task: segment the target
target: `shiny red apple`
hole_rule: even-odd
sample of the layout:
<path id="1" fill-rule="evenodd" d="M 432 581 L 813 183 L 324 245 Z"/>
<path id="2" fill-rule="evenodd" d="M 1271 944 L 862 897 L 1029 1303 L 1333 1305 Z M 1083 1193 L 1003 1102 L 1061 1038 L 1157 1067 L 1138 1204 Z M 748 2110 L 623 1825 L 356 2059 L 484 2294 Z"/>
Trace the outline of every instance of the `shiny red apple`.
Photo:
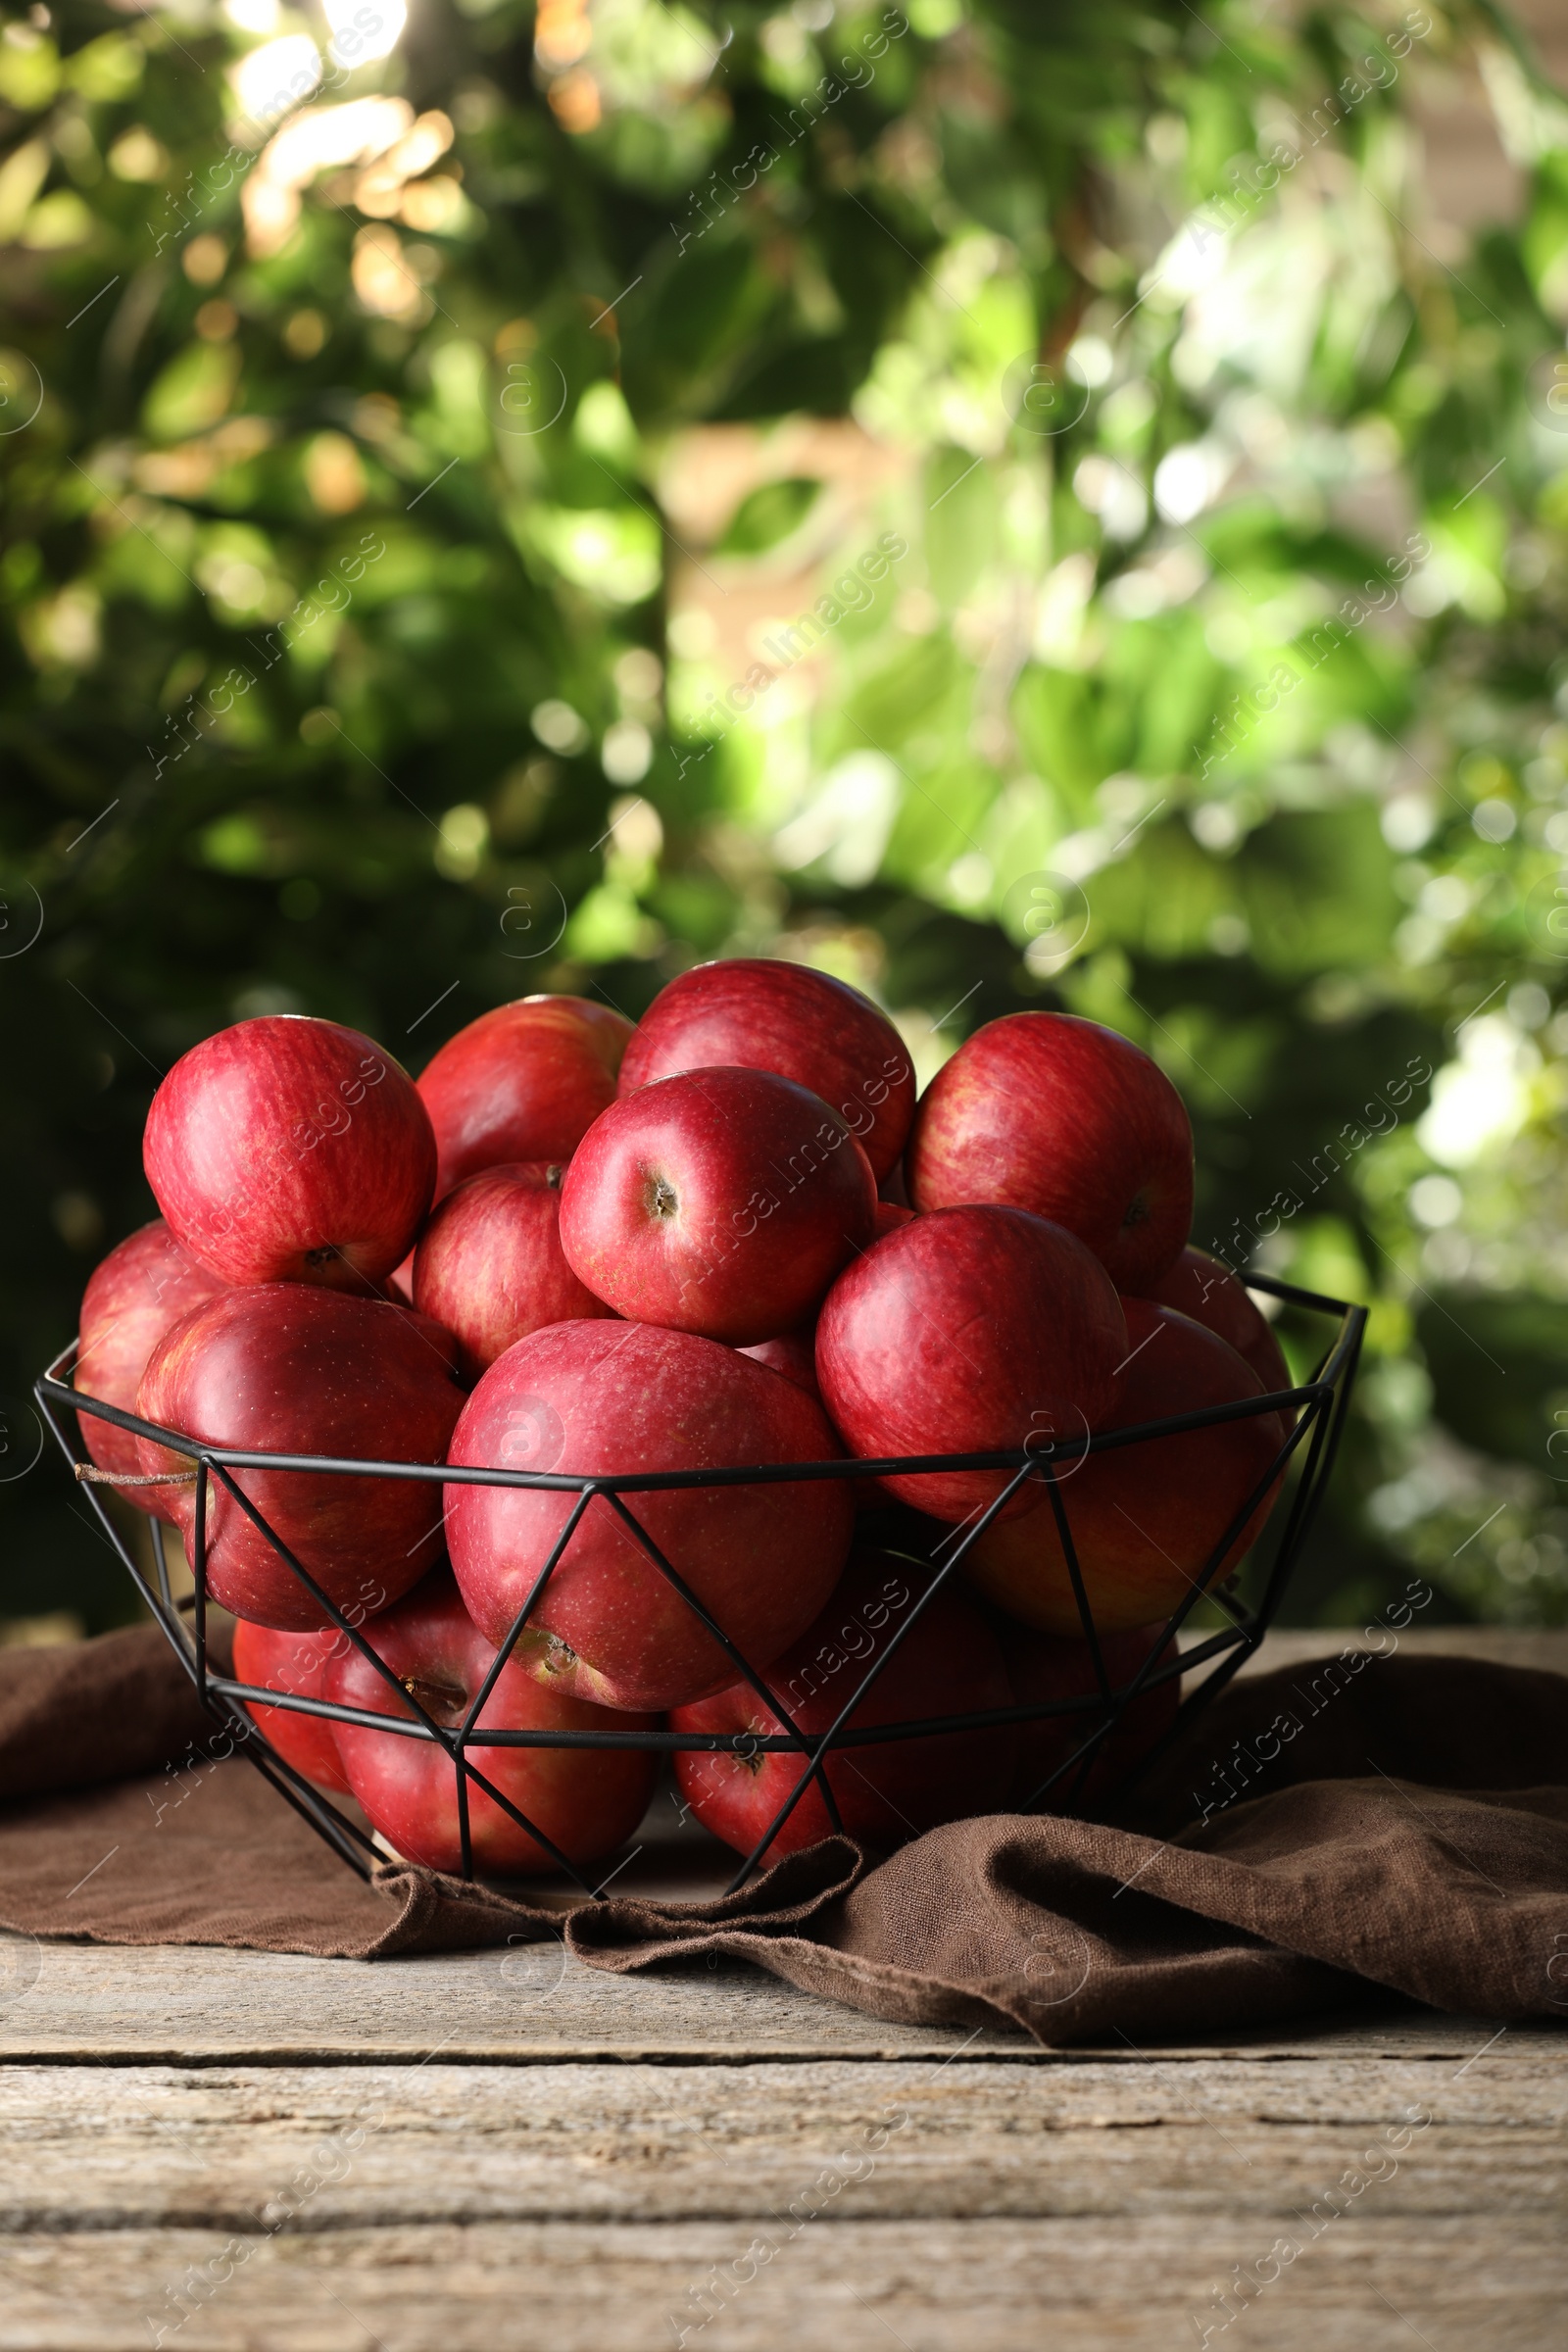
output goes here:
<path id="1" fill-rule="evenodd" d="M 89 1278 L 81 1305 L 74 1384 L 78 1391 L 130 1413 L 136 1410 L 137 1390 L 151 1352 L 166 1331 L 191 1308 L 228 1287 L 184 1251 L 162 1218 L 140 1227 L 109 1252 Z M 121 1478 L 139 1469 L 135 1435 L 92 1414 L 77 1415 L 85 1447 L 96 1466 Z M 169 1488 L 123 1485 L 118 1491 L 124 1500 L 172 1524 L 175 1516 Z"/>
<path id="2" fill-rule="evenodd" d="M 860 1140 L 879 1179 L 888 1173 L 902 1151 L 915 1103 L 913 1065 L 895 1027 L 867 998 L 848 984 L 801 964 L 772 958 L 733 958 L 697 966 L 668 983 L 646 1012 L 627 1048 L 618 1082 L 621 1095 L 683 1071 L 718 1066 L 767 1070 L 791 1080 L 826 1102 Z"/>
<path id="3" fill-rule="evenodd" d="M 485 1373 L 464 1410 L 448 1457 L 452 1463 L 540 1473 L 629 1475 L 832 1460 L 840 1450 L 817 1404 L 790 1381 L 729 1348 L 694 1335 L 628 1322 L 583 1321 L 554 1326 L 516 1344 Z M 514 1652 L 531 1673 L 573 1695 L 621 1709 L 659 1709 L 706 1695 L 733 1679 L 736 1667 L 601 1494 L 581 1514 Z M 748 1661 L 763 1663 L 802 1631 L 833 1588 L 849 1546 L 853 1506 L 843 1478 L 785 1484 L 707 1486 L 626 1495 L 625 1506 Z M 501 1646 L 578 1499 L 571 1491 L 450 1484 L 446 1489 L 447 1535 L 453 1566 L 470 1615 L 488 1640 Z"/>
<path id="4" fill-rule="evenodd" d="M 595 1118 L 616 1099 L 616 1077 L 633 1024 L 611 1007 L 573 996 L 535 995 L 496 1007 L 467 1025 L 437 1052 L 418 1079 L 418 1090 L 428 1111 L 439 1148 L 436 1198 L 483 1168 L 509 1163 L 566 1161 Z"/>
<path id="5" fill-rule="evenodd" d="M 610 1854 L 635 1832 L 653 1792 L 657 1760 L 639 1749 L 487 1745 L 477 1741 L 468 1752 L 474 1768 L 570 1861 L 581 1866 Z M 437 1741 L 342 1724 L 335 1735 L 344 1774 L 365 1814 L 401 1856 L 436 1870 L 457 1873 L 463 1862 L 456 1763 Z M 469 1620 L 450 1573 L 439 1569 L 366 1630 L 366 1638 L 406 1690 L 443 1730 L 462 1725 L 495 1662 L 495 1652 Z M 511 1660 L 501 1668 L 476 1723 L 478 1731 L 622 1732 L 655 1729 L 652 1717 L 611 1713 L 536 1681 Z M 560 1866 L 554 1855 L 470 1778 L 468 1803 L 472 1865 L 477 1875 L 515 1876 L 553 1872 Z M 415 1711 L 357 1649 L 346 1643 L 327 1669 L 326 1694 L 338 1704 L 417 1721 Z"/>
<path id="6" fill-rule="evenodd" d="M 407 1073 L 368 1037 L 333 1022 L 280 1014 L 244 1021 L 208 1039 L 180 1056 L 154 1096 L 144 1134 L 145 1172 L 165 1218 L 186 1250 L 226 1283 L 259 1284 L 286 1280 L 368 1293 L 390 1273 L 408 1250 L 428 1207 L 435 1172 L 435 1145 L 427 1115 Z"/>
<path id="7" fill-rule="evenodd" d="M 1080 1807 L 1109 1793 L 1169 1729 L 1180 1703 L 1180 1678 L 1175 1676 L 1131 1698 L 1097 1752 L 1080 1792 L 1073 1793 L 1079 1767 L 1074 1763 L 1042 1793 L 1042 1786 L 1076 1754 L 1103 1718 L 1102 1710 L 1042 1718 L 1020 1726 L 1018 1761 L 1011 1801 L 1017 1808 L 1055 1811 Z M 1002 1637 L 1015 1704 L 1099 1697 L 1100 1686 L 1086 1639 L 1043 1634 L 1009 1623 Z M 1112 1693 L 1130 1688 L 1160 1637 L 1163 1621 L 1101 1638 L 1102 1658 Z M 1166 1644 L 1161 1663 L 1175 1655 L 1174 1643 Z"/>
<path id="8" fill-rule="evenodd" d="M 418 1307 L 458 1336 L 466 1375 L 472 1381 L 515 1341 L 556 1322 L 609 1316 L 613 1312 L 575 1277 L 563 1254 L 559 1232 L 562 1169 L 559 1163 L 501 1164 L 463 1181 L 437 1204 L 418 1243 L 414 1261 L 414 1298 Z"/>
<path id="9" fill-rule="evenodd" d="M 834 1725 L 879 1658 L 889 1661 L 848 1719 L 846 1730 L 923 1720 L 1015 1705 L 1001 1643 L 980 1613 L 957 1591 L 940 1591 L 915 1617 L 915 1604 L 929 1584 L 929 1573 L 893 1554 L 858 1552 L 820 1616 L 760 1678 L 779 1705 L 776 1713 L 744 1682 L 671 1713 L 671 1730 L 774 1736 L 787 1731 L 786 1715 L 806 1736 L 819 1738 Z M 877 1846 L 896 1845 L 941 1823 L 1004 1807 L 1015 1767 L 1018 1740 L 1011 1726 L 995 1727 L 834 1749 L 824 1767 L 846 1834 Z M 803 1775 L 799 1752 L 677 1751 L 674 1771 L 682 1794 L 705 1827 L 740 1853 L 752 1853 Z M 766 1851 L 770 1863 L 834 1833 L 819 1783 L 812 1779 Z M 912 1628 L 895 1650 L 891 1644 L 906 1623 Z"/>
<path id="10" fill-rule="evenodd" d="M 1093 1250 L 1122 1290 L 1142 1294 L 1172 1267 L 1188 1238 L 1193 1208 L 1193 1142 L 1190 1122 L 1178 1092 L 1151 1057 L 1127 1039 L 1096 1022 L 1048 1010 L 1011 1014 L 982 1026 L 940 1070 L 920 1101 L 906 1155 L 908 1195 L 919 1211 L 986 1201 L 1027 1209 L 1069 1229 Z"/>
<path id="11" fill-rule="evenodd" d="M 1061 1498 L 1095 1622 L 1102 1634 L 1139 1627 L 1169 1613 L 1201 1583 L 1210 1590 L 1255 1540 L 1272 1499 L 1272 1489 L 1230 1544 L 1221 1564 L 1204 1580 L 1209 1556 L 1268 1472 L 1286 1434 L 1277 1411 L 1269 1411 L 1089 1455 L 1060 1489 Z M 1217 1336 L 1168 1307 L 1130 1298 L 1125 1302 L 1129 1356 L 1116 1404 L 1102 1426 L 1111 1431 L 1265 1395 L 1255 1373 Z M 965 1555 L 965 1571 L 988 1596 L 1012 1615 L 1046 1633 L 1072 1634 L 1082 1627 L 1050 1496 L 1040 1494 L 1022 1516 L 987 1527 Z"/>
<path id="12" fill-rule="evenodd" d="M 1109 1408 L 1127 1343 L 1121 1304 L 1103 1267 L 1072 1234 L 1019 1209 L 973 1205 L 915 1216 L 890 1233 L 846 1270 L 829 1293 L 817 1320 L 816 1369 L 824 1405 L 849 1449 L 862 1458 L 999 1450 L 1082 1437 Z M 888 1474 L 880 1483 L 897 1498 L 939 1519 L 960 1520 L 1001 1494 L 1011 1472 L 972 1470 Z M 1007 1510 L 1027 1508 L 1022 1495 Z"/>
<path id="13" fill-rule="evenodd" d="M 1239 1278 L 1215 1258 L 1189 1244 L 1171 1269 L 1144 1296 L 1173 1308 L 1206 1327 L 1233 1348 L 1257 1375 L 1266 1394 L 1278 1394 L 1297 1385 L 1270 1325 Z"/>
<path id="14" fill-rule="evenodd" d="M 256 1687 L 318 1700 L 325 1697 L 324 1680 L 333 1654 L 352 1645 L 339 1628 L 313 1633 L 285 1633 L 239 1619 L 235 1623 L 233 1653 L 234 1680 Z M 342 1793 L 350 1790 L 329 1720 L 249 1700 L 241 1702 L 277 1752 L 313 1783 Z"/>
<path id="15" fill-rule="evenodd" d="M 621 1316 L 745 1346 L 787 1330 L 808 1318 L 839 1269 L 872 1239 L 876 1204 L 870 1166 L 846 1124 L 820 1100 L 786 1078 L 753 1068 L 712 1067 L 660 1080 L 624 1097 L 595 1122 L 567 1167 L 562 1189 L 560 1243 L 574 1274 Z"/>
<path id="16" fill-rule="evenodd" d="M 156 1346 L 138 1391 L 138 1414 L 204 1443 L 239 1448 L 368 1460 L 441 1463 L 464 1400 L 444 1347 L 410 1309 L 309 1286 L 279 1283 L 225 1292 L 183 1316 Z M 440 1488 L 435 1482 L 346 1473 L 249 1468 L 232 1472 L 235 1482 L 323 1591 L 352 1621 L 392 1604 L 425 1573 L 441 1549 Z M 208 1479 L 208 1588 L 212 1598 L 237 1615 L 279 1630 L 311 1631 L 331 1620 L 216 1477 Z M 194 1485 L 167 1488 L 187 1551 L 193 1555 Z M 185 1458 L 141 1439 L 136 1466 L 144 1472 L 187 1469 Z"/>

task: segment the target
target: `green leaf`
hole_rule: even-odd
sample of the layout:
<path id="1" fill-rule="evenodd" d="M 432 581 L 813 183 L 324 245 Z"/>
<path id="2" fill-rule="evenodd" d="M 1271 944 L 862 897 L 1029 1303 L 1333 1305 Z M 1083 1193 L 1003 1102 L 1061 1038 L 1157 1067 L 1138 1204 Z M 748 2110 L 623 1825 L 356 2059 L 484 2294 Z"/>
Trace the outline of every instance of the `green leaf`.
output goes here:
<path id="1" fill-rule="evenodd" d="M 713 552 L 722 556 L 755 556 L 773 548 L 800 525 L 817 500 L 821 483 L 808 477 L 794 476 L 762 484 L 741 502 Z"/>
<path id="2" fill-rule="evenodd" d="M 148 434 L 156 441 L 171 442 L 210 428 L 226 414 L 238 382 L 242 358 L 235 345 L 195 342 L 178 352 L 157 374 L 142 404 L 142 417 Z"/>

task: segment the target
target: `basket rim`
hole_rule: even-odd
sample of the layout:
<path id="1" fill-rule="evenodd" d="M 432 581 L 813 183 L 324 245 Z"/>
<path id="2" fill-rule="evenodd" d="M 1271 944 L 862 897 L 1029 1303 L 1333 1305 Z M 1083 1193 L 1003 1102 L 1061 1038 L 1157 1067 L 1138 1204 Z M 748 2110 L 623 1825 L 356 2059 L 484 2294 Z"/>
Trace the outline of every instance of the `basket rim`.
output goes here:
<path id="1" fill-rule="evenodd" d="M 62 1375 L 74 1369 L 79 1335 L 54 1357 L 36 1383 L 39 1393 L 67 1409 L 81 1411 L 200 1464 L 229 1468 L 405 1479 L 432 1484 L 478 1485 L 593 1494 L 656 1493 L 735 1484 L 767 1484 L 895 1475 L 916 1477 L 959 1470 L 1017 1469 L 1028 1463 L 1074 1462 L 1142 1443 L 1326 1400 L 1333 1393 L 1348 1356 L 1357 1348 L 1369 1309 L 1269 1278 L 1252 1277 L 1249 1284 L 1286 1301 L 1337 1316 L 1343 1327 L 1316 1379 L 1291 1388 L 1119 1428 L 1007 1448 L 872 1457 L 854 1454 L 825 1460 L 703 1466 L 694 1469 L 633 1473 L 530 1471 L 502 1466 L 346 1457 L 236 1446 L 146 1420 L 68 1384 Z"/>

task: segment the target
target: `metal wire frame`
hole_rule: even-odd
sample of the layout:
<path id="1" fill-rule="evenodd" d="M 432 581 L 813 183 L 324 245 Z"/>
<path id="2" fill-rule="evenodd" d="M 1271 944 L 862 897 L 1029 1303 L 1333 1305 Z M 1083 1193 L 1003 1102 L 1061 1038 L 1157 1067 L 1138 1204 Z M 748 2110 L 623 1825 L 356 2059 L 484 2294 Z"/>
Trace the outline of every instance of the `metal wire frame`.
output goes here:
<path id="1" fill-rule="evenodd" d="M 92 1398 L 67 1383 L 76 1345 L 66 1348 L 34 1385 L 39 1407 L 69 1462 L 89 1462 L 73 1416 L 84 1412 L 155 1442 L 195 1465 L 192 1599 L 176 1603 L 170 1584 L 162 1522 L 151 1520 L 156 1581 L 149 1581 L 92 1485 L 86 1491 L 104 1531 L 217 1724 L 355 1872 L 368 1879 L 381 1855 L 372 1838 L 273 1749 L 246 1709 L 248 1702 L 438 1743 L 454 1762 L 464 1878 L 474 1877 L 468 1798 L 470 1781 L 536 1842 L 590 1900 L 603 1894 L 474 1761 L 472 1749 L 546 1747 L 800 1754 L 803 1773 L 730 1884 L 734 1892 L 756 1868 L 810 1785 L 819 1788 L 833 1829 L 843 1828 L 825 1761 L 839 1750 L 1050 1720 L 1080 1718 L 1085 1737 L 1025 1801 L 1030 1810 L 1066 1782 L 1064 1810 L 1077 1803 L 1104 1744 L 1137 1697 L 1210 1663 L 1213 1670 L 1187 1695 L 1165 1735 L 1122 1781 L 1123 1790 L 1140 1780 L 1263 1641 L 1333 1469 L 1366 1324 L 1366 1309 L 1255 1275 L 1249 1285 L 1297 1307 L 1338 1318 L 1338 1328 L 1310 1380 L 1293 1389 L 1122 1429 L 993 1451 L 596 1476 L 290 1454 L 201 1443 Z M 717 1624 L 623 1499 L 627 1494 L 895 1475 L 909 1478 L 963 1469 L 1011 1473 L 986 1510 L 942 1544 L 927 1587 L 822 1735 L 807 1736 L 763 1678 Z M 443 1727 L 404 1686 L 285 1544 L 235 1479 L 235 1470 L 265 1470 L 551 1490 L 576 1497 L 461 1725 Z M 478 1717 L 584 1514 L 597 1497 L 614 1513 L 659 1575 L 679 1594 L 783 1731 L 775 1734 L 488 1729 Z M 1112 1688 L 1063 1497 L 1064 1477 L 1086 1456 L 1270 1412 L 1296 1406 L 1295 1424 L 1128 1681 Z M 956 1575 L 973 1544 L 1024 1483 L 1041 1480 L 1054 1514 L 1097 1688 L 1090 1694 L 858 1728 L 851 1720 L 927 1608 Z M 398 1716 L 257 1687 L 212 1671 L 207 1644 L 208 1479 L 216 1480 L 323 1611 L 388 1686 L 402 1711 Z M 1252 1608 L 1215 1581 L 1232 1544 L 1296 1456 L 1303 1466 L 1278 1530 L 1262 1592 Z M 1166 1654 L 1204 1596 L 1217 1601 L 1231 1622 L 1180 1655 Z"/>

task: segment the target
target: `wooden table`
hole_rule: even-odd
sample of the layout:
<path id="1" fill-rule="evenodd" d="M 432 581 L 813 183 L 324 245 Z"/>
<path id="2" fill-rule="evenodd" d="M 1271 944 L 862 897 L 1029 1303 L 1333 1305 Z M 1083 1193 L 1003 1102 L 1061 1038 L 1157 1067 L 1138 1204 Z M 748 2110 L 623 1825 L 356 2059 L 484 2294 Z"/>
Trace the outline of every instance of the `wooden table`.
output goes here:
<path id="1" fill-rule="evenodd" d="M 1434 2352 L 1560 2352 L 1568 2339 L 1563 2178 L 1568 2034 L 1374 2001 L 1354 2021 L 1173 2044 L 1043 2051 L 1017 2035 L 887 2027 L 738 1968 L 616 1980 L 570 1963 L 557 1946 L 366 1965 L 200 1949 L 129 1949 L 0 1939 L 0 2083 L 7 2153 L 0 2352 L 113 2352 L 162 2344 L 199 2352 L 644 2352 L 660 2345 L 776 2351 L 1034 2352 L 1037 2346 L 1161 2352 L 1205 2341 L 1288 2352 L 1426 2344 Z M 1402 1635 L 1404 1645 L 1477 1648 L 1568 1668 L 1568 1636 Z M 1269 1662 L 1336 1646 L 1338 1636 L 1274 1637 Z M 1357 2165 L 1365 2184 L 1337 2215 L 1321 2201 Z M 1232 2268 L 1266 2278 L 1239 2302 Z"/>

